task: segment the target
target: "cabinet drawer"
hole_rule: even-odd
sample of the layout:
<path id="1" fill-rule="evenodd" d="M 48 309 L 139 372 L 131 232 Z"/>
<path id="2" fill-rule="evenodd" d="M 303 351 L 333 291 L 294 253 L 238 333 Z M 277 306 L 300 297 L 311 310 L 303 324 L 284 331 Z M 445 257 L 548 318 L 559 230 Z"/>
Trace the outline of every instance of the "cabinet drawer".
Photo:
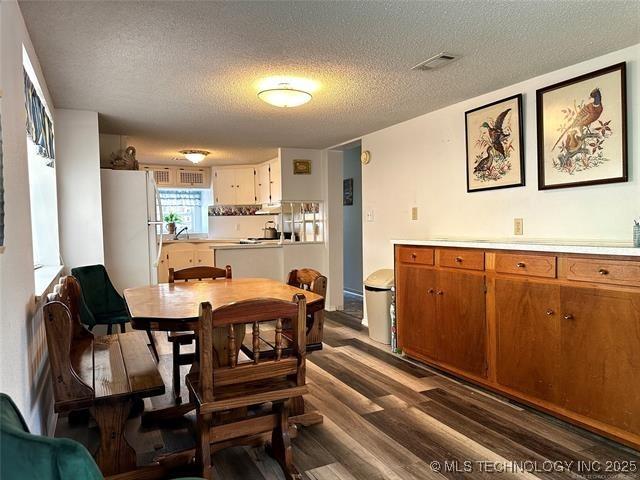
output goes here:
<path id="1" fill-rule="evenodd" d="M 549 278 L 556 278 L 556 256 L 496 253 L 496 258 L 495 269 L 497 273 L 515 274 Z"/>
<path id="2" fill-rule="evenodd" d="M 640 286 L 640 262 L 590 259 L 568 258 L 566 272 L 567 279 L 572 280 L 604 283 L 637 286 Z"/>
<path id="3" fill-rule="evenodd" d="M 434 265 L 434 251 L 432 248 L 402 247 L 398 247 L 398 260 L 403 263 L 430 265 Z"/>
<path id="4" fill-rule="evenodd" d="M 480 250 L 454 249 L 438 249 L 439 261 L 439 266 L 475 270 L 484 270 L 484 252 Z"/>

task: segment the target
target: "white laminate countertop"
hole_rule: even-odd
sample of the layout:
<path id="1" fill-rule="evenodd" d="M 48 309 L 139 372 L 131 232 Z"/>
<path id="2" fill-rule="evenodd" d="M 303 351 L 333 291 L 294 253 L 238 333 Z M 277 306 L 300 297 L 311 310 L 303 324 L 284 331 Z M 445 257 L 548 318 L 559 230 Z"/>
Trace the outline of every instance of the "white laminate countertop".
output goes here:
<path id="1" fill-rule="evenodd" d="M 564 240 L 530 239 L 515 240 L 511 239 L 491 239 L 435 238 L 433 239 L 397 239 L 391 240 L 392 244 L 421 246 L 454 247 L 491 249 L 506 250 L 521 250 L 545 252 L 623 256 L 633 256 L 640 257 L 640 248 L 634 248 L 631 242 L 612 242 Z"/>

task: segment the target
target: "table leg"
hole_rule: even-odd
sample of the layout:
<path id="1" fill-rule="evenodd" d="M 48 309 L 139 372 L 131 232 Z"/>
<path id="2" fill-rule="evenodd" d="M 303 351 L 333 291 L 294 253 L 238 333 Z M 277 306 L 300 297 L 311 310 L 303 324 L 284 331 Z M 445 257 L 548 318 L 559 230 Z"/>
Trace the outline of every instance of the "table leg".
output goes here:
<path id="1" fill-rule="evenodd" d="M 100 430 L 100 444 L 96 456 L 96 461 L 104 476 L 125 472 L 136 468 L 136 452 L 128 443 L 124 435 L 126 422 L 134 400 L 130 399 L 118 400 L 114 399 L 97 402 L 90 410 Z"/>

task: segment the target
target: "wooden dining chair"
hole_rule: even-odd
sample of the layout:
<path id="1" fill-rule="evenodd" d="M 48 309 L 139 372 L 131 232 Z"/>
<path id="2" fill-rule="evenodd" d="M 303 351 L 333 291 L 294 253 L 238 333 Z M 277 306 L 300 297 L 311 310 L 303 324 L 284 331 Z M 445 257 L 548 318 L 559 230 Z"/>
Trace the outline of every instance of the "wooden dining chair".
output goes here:
<path id="1" fill-rule="evenodd" d="M 198 336 L 199 340 L 199 371 L 187 375 L 186 383 L 196 405 L 197 421 L 197 435 L 196 456 L 203 468 L 203 478 L 212 479 L 211 454 L 230 445 L 255 444 L 271 432 L 271 451 L 283 470 L 286 479 L 301 479 L 292 462 L 293 455 L 288 430 L 288 399 L 306 394 L 305 376 L 306 344 L 305 340 L 306 302 L 304 295 L 296 293 L 291 302 L 275 299 L 257 299 L 228 304 L 213 310 L 210 303 L 204 302 L 200 307 Z M 277 318 L 276 324 L 275 355 L 270 359 L 260 360 L 260 325 Z M 246 325 L 252 325 L 253 359 L 239 362 L 239 348 L 242 343 Z M 283 348 L 282 324 L 284 320 L 290 321 L 294 332 L 292 347 L 286 355 Z M 240 410 L 259 405 L 263 407 L 252 415 L 241 415 L 233 420 L 223 417 L 223 412 Z M 262 404 L 271 402 L 271 410 L 265 410 Z"/>
<path id="2" fill-rule="evenodd" d="M 327 284 L 327 277 L 314 269 L 306 268 L 301 269 L 295 269 L 290 272 L 288 277 L 287 284 L 316 293 L 326 298 Z M 320 310 L 307 316 L 307 321 L 306 326 L 307 330 L 307 351 L 322 350 L 324 318 L 324 310 Z M 285 325 L 285 330 L 288 330 L 288 325 Z"/>
<path id="3" fill-rule="evenodd" d="M 175 401 L 178 405 L 182 402 L 181 393 L 181 382 L 180 367 L 183 365 L 191 365 L 194 361 L 195 353 L 181 353 L 181 346 L 186 345 L 192 345 L 197 335 L 192 331 L 170 331 L 168 334 L 168 341 L 172 344 L 173 356 L 173 389 Z M 177 281 L 201 280 L 222 278 L 228 279 L 232 279 L 232 271 L 231 266 L 227 265 L 224 269 L 215 267 L 205 266 L 199 266 L 176 270 L 169 268 L 169 283 L 174 283 Z"/>

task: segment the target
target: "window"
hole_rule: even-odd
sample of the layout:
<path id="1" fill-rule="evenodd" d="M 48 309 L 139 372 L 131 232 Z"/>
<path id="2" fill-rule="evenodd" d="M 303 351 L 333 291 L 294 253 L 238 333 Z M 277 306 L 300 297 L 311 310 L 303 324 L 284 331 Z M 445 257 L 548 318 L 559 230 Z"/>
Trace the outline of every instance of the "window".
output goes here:
<path id="1" fill-rule="evenodd" d="M 28 165 L 33 256 L 35 269 L 44 266 L 60 266 L 57 197 L 53 126 L 49 108 L 44 102 L 42 92 L 25 51 L 23 49 L 23 57 L 25 92 L 25 107 L 27 111 L 27 129 L 26 133 L 27 141 Z"/>
<path id="2" fill-rule="evenodd" d="M 211 202 L 211 193 L 210 189 L 182 189 L 160 188 L 160 199 L 163 213 L 165 217 L 170 213 L 178 214 L 179 220 L 176 225 L 178 230 L 186 226 L 189 233 L 208 233 L 208 207 Z"/>

